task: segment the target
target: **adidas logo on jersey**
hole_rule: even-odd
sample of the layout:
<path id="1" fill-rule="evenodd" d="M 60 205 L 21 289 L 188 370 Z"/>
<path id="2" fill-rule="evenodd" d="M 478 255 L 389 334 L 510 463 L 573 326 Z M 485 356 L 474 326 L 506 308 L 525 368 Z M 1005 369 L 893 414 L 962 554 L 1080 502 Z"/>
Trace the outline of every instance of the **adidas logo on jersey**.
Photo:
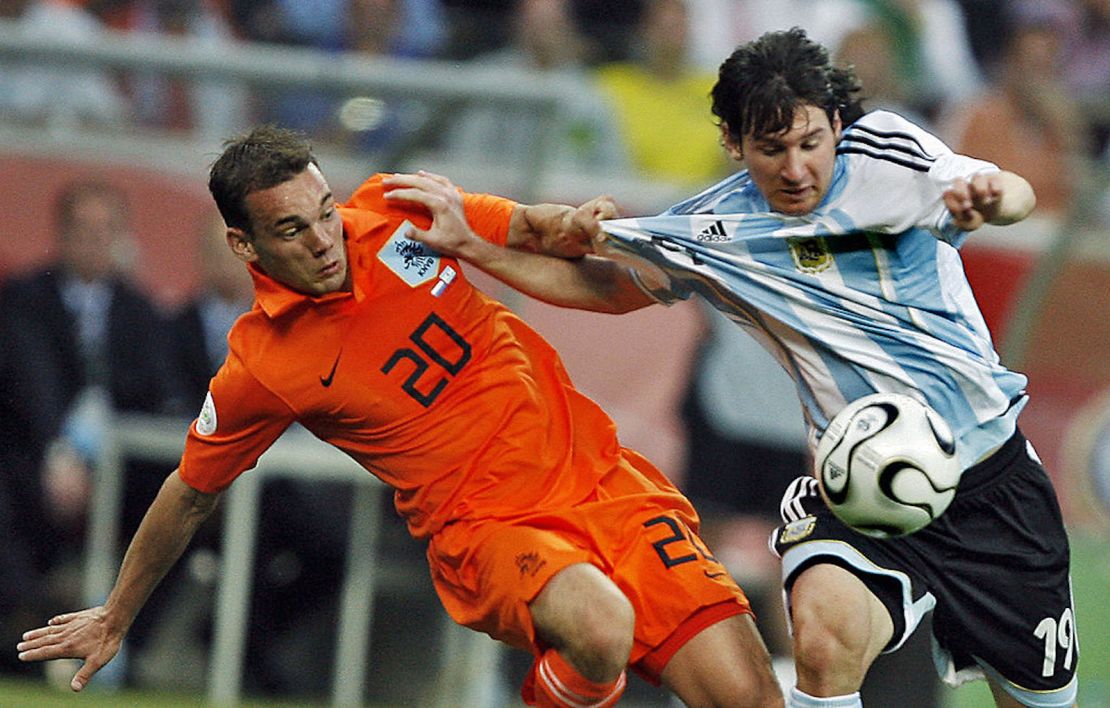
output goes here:
<path id="1" fill-rule="evenodd" d="M 729 236 L 725 230 L 724 223 L 720 220 L 716 220 L 707 227 L 698 232 L 695 239 L 702 242 L 726 242 L 730 240 Z"/>

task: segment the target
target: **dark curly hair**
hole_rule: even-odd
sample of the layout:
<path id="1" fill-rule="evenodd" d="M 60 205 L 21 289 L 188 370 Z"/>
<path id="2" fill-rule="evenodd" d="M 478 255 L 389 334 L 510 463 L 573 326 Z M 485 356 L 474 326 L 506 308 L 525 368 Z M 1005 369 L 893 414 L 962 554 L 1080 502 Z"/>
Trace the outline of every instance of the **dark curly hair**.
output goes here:
<path id="1" fill-rule="evenodd" d="M 223 152 L 211 166 L 208 188 L 226 225 L 251 233 L 250 220 L 244 200 L 250 193 L 271 188 L 292 178 L 304 171 L 310 164 L 319 166 L 310 145 L 303 135 L 297 132 L 270 125 L 262 125 L 243 135 L 225 142 Z"/>
<path id="2" fill-rule="evenodd" d="M 729 136 L 739 145 L 744 134 L 759 136 L 784 132 L 791 129 L 796 109 L 808 104 L 823 108 L 832 123 L 838 111 L 844 126 L 858 119 L 864 112 L 857 94 L 861 86 L 851 69 L 832 66 L 826 49 L 806 36 L 805 30 L 796 27 L 786 31 L 771 32 L 737 48 L 720 66 L 718 80 L 712 91 L 712 112 L 727 128 Z"/>

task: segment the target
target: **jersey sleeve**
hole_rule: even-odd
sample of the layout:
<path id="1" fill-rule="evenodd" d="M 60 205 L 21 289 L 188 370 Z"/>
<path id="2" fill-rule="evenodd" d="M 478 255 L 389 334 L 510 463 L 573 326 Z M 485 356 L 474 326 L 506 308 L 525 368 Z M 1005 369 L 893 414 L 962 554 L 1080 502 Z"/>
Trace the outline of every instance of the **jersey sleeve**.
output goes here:
<path id="1" fill-rule="evenodd" d="M 930 170 L 930 177 L 939 187 L 941 194 L 956 178 L 969 179 L 976 174 L 987 174 L 1000 171 L 996 165 L 982 160 L 954 153 L 949 153 L 937 159 Z M 935 224 L 934 232 L 943 240 L 958 248 L 966 238 L 969 233 L 960 229 L 953 222 L 953 217 L 941 199 L 933 214 L 925 214 L 924 222 Z"/>
<path id="2" fill-rule="evenodd" d="M 506 198 L 488 194 L 477 194 L 463 193 L 464 209 L 467 220 L 472 229 L 484 239 L 501 246 L 506 246 L 511 216 L 516 203 Z"/>
<path id="3" fill-rule="evenodd" d="M 847 131 L 838 150 L 847 157 L 844 191 L 834 198 L 839 212 L 846 217 L 847 231 L 869 230 L 884 233 L 899 233 L 915 227 L 929 230 L 943 240 L 954 243 L 960 239 L 960 232 L 953 226 L 951 216 L 944 205 L 942 195 L 955 179 L 998 171 L 998 167 L 991 163 L 955 153 L 936 136 L 896 114 L 886 111 L 875 111 L 862 118 Z"/>
<path id="4" fill-rule="evenodd" d="M 254 467 L 258 459 L 295 419 L 293 413 L 284 402 L 261 384 L 233 355 L 224 364 L 213 379 L 201 413 L 190 427 L 180 465 L 180 476 L 185 483 L 201 492 L 212 493 L 221 491 L 230 485 L 241 473 Z"/>

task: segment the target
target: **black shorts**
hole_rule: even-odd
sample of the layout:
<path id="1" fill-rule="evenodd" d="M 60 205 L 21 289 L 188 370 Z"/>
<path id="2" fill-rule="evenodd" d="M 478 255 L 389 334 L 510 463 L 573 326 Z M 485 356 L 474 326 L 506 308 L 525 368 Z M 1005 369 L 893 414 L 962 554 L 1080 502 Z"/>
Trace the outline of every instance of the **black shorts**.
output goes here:
<path id="1" fill-rule="evenodd" d="M 816 563 L 834 563 L 856 574 L 886 606 L 894 623 L 894 635 L 886 651 L 900 648 L 926 613 L 933 610 L 934 651 L 940 677 L 953 686 L 986 674 L 1020 701 L 1031 706 L 1069 706 L 1076 700 L 1078 652 L 1069 574 L 1069 546 L 1060 510 L 1050 479 L 1020 431 L 990 457 L 965 471 L 953 502 L 941 517 L 915 534 L 895 539 L 872 539 L 845 526 L 825 506 L 819 496 L 797 496 L 798 488 L 814 492 L 816 480 L 791 485 L 783 504 L 784 518 L 795 518 L 777 529 L 771 542 L 783 561 L 783 583 L 788 592 L 799 572 Z M 784 516 L 791 507 L 809 515 Z"/>

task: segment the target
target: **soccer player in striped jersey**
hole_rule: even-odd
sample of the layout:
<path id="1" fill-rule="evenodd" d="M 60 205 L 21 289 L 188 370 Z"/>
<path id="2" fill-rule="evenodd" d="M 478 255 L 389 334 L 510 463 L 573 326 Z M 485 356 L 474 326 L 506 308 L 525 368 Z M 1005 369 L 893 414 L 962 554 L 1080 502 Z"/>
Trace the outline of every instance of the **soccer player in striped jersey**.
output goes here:
<path id="1" fill-rule="evenodd" d="M 1016 423 L 1027 400 L 1025 376 L 1002 366 L 961 265 L 958 248 L 983 223 L 1003 225 L 1023 220 L 1036 205 L 1027 180 L 992 164 L 954 153 L 930 133 L 889 111 L 864 112 L 852 71 L 832 66 L 826 50 L 796 29 L 768 34 L 738 49 L 723 63 L 712 96 L 724 148 L 747 168 L 655 217 L 608 220 L 600 253 L 572 261 L 520 253 L 440 232 L 429 245 L 466 259 L 537 298 L 565 306 L 617 313 L 699 294 L 759 340 L 795 379 L 812 445 L 842 406 L 874 391 L 906 393 L 925 401 L 944 416 L 955 432 L 964 472 L 956 499 L 942 517 L 916 534 L 891 540 L 875 540 L 846 528 L 821 503 L 812 477 L 791 484 L 782 505 L 784 523 L 771 539 L 782 560 L 798 679 L 789 699 L 793 707 L 858 706 L 863 678 L 878 654 L 899 649 L 927 612 L 933 611 L 935 655 L 942 678 L 953 686 L 973 678 L 988 678 L 997 705 L 1068 706 L 1076 702 L 1078 649 L 1070 590 L 1068 541 L 1051 481 Z"/>

